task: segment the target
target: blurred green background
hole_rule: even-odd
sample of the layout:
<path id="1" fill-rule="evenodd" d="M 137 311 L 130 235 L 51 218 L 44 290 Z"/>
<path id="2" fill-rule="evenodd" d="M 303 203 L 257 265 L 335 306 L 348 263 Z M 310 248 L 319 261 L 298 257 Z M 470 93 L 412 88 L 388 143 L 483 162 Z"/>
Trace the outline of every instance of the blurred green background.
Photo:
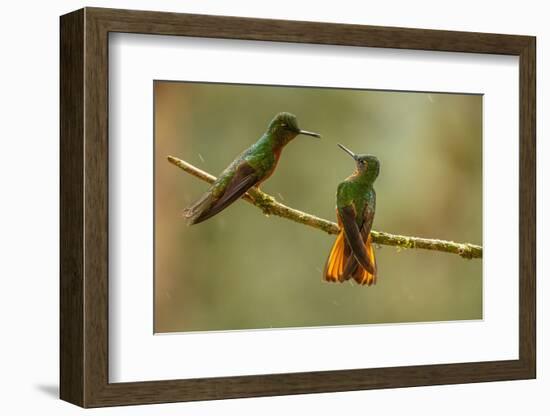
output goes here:
<path id="1" fill-rule="evenodd" d="M 335 221 L 335 193 L 337 184 L 353 172 L 354 162 L 335 145 L 339 141 L 356 152 L 374 154 L 381 160 L 381 173 L 375 185 L 378 203 L 373 229 L 394 233 L 482 244 L 482 95 L 471 95 L 192 83 L 155 81 L 155 332 L 241 329 L 482 319 L 482 260 L 465 260 L 456 255 L 422 250 L 402 250 L 385 246 L 376 248 L 379 276 L 377 285 L 371 287 L 323 282 L 321 272 L 335 237 L 279 217 L 265 217 L 259 209 L 241 200 L 206 222 L 188 228 L 179 213 L 198 198 L 209 186 L 165 161 L 171 154 L 217 176 L 238 154 L 261 136 L 272 117 L 281 110 L 296 114 L 301 128 L 322 133 L 322 140 L 299 136 L 285 148 L 276 172 L 261 188 L 287 205 Z"/>

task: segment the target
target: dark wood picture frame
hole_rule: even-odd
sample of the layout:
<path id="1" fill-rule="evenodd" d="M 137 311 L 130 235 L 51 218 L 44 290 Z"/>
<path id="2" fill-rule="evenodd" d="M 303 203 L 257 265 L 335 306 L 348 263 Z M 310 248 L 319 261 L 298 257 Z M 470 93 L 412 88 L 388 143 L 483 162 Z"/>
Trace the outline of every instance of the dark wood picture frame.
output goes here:
<path id="1" fill-rule="evenodd" d="M 85 407 L 91 407 L 341 391 L 536 378 L 535 275 L 536 253 L 536 178 L 535 117 L 536 95 L 535 84 L 536 42 L 534 37 L 522 36 L 321 23 L 92 8 L 86 8 L 62 16 L 60 20 L 60 108 L 61 160 L 60 172 L 61 204 L 60 233 L 60 395 L 63 400 Z M 268 41 L 511 55 L 519 56 L 520 75 L 519 136 L 520 174 L 519 197 L 519 360 L 514 360 L 297 373 L 122 383 L 109 383 L 108 372 L 108 34 L 117 32 Z"/>

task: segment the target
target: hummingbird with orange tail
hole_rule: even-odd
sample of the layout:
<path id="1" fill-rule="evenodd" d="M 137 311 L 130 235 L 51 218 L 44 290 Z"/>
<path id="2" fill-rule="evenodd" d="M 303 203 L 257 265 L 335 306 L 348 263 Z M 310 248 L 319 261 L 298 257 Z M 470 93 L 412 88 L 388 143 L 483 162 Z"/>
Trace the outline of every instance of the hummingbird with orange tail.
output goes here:
<path id="1" fill-rule="evenodd" d="M 360 155 L 354 153 L 343 145 L 337 144 L 340 148 L 350 155 L 355 161 L 356 168 L 353 174 L 340 183 L 337 189 L 337 215 L 340 231 L 331 250 L 324 269 L 324 279 L 331 282 L 344 282 L 352 278 L 360 285 L 371 285 L 376 283 L 377 277 L 377 269 L 371 233 L 376 207 L 376 195 L 373 185 L 379 174 L 380 166 L 378 158 L 372 155 Z"/>
<path id="2" fill-rule="evenodd" d="M 283 148 L 297 136 L 301 134 L 318 138 L 322 137 L 317 133 L 299 129 L 296 116 L 285 111 L 276 115 L 270 123 L 265 133 L 252 145 L 242 153 L 223 171 L 205 194 L 192 205 L 183 211 L 183 215 L 190 225 L 202 222 L 216 215 L 242 196 L 253 186 L 258 186 L 272 175 L 278 163 Z"/>

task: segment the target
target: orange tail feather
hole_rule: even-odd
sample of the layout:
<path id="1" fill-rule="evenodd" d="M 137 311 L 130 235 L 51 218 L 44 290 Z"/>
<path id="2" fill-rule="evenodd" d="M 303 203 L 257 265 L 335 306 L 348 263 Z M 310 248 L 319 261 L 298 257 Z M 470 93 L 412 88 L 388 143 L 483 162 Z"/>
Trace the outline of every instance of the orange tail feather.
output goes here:
<path id="1" fill-rule="evenodd" d="M 376 283 L 377 278 L 376 271 L 376 262 L 374 250 L 372 243 L 372 238 L 370 233 L 365 244 L 366 249 L 369 259 L 374 266 L 375 270 L 374 274 L 369 273 L 355 262 L 356 267 L 351 266 L 350 275 L 344 277 L 344 273 L 349 255 L 346 255 L 346 244 L 344 232 L 342 230 L 338 235 L 334 243 L 326 262 L 323 275 L 325 280 L 331 282 L 343 282 L 352 277 L 358 284 L 370 286 Z"/>
<path id="2" fill-rule="evenodd" d="M 326 263 L 324 271 L 324 279 L 331 282 L 335 282 L 342 281 L 342 276 L 345 263 L 344 258 L 345 244 L 345 240 L 343 230 L 338 235 L 334 243 Z"/>

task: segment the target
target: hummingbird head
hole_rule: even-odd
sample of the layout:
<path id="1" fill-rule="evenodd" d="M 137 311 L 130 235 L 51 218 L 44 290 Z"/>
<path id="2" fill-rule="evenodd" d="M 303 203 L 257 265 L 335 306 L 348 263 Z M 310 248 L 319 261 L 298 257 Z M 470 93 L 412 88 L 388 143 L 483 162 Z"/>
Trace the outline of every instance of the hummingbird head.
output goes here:
<path id="1" fill-rule="evenodd" d="M 273 120 L 270 123 L 268 127 L 267 133 L 275 139 L 280 144 L 285 145 L 300 134 L 308 135 L 313 137 L 320 138 L 321 136 L 317 133 L 312 132 L 300 129 L 295 115 L 287 112 L 281 112 L 275 116 Z"/>
<path id="2" fill-rule="evenodd" d="M 356 174 L 364 177 L 369 180 L 374 181 L 378 177 L 380 170 L 380 164 L 379 160 L 376 156 L 367 154 L 356 154 L 341 144 L 338 143 L 338 146 L 347 153 L 355 160 L 356 166 Z"/>

